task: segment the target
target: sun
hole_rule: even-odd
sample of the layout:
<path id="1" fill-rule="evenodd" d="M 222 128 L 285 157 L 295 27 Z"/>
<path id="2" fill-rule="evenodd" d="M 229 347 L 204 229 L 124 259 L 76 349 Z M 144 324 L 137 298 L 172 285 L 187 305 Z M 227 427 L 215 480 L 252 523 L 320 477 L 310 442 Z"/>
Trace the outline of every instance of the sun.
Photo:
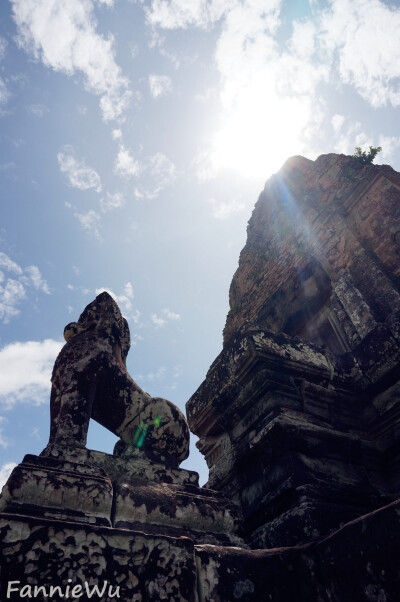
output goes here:
<path id="1" fill-rule="evenodd" d="M 301 136 L 304 126 L 309 120 L 309 106 L 300 98 L 279 97 L 272 88 L 262 84 L 253 84 L 238 93 L 234 103 L 224 112 L 222 128 L 214 135 L 210 159 L 215 170 L 224 169 L 236 170 L 246 177 L 253 178 L 268 177 L 279 169 L 285 160 L 290 156 L 301 153 L 302 147 Z"/>

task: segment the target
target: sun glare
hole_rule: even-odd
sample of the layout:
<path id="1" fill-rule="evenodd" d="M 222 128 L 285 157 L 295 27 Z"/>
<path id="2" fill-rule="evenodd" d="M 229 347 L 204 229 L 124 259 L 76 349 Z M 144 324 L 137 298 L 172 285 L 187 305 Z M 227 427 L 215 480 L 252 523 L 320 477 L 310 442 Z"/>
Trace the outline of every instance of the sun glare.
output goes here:
<path id="1" fill-rule="evenodd" d="M 294 98 L 287 98 L 280 99 L 273 90 L 262 89 L 258 86 L 249 86 L 236 100 L 234 108 L 226 112 L 225 122 L 221 130 L 217 132 L 214 138 L 211 159 L 215 169 L 235 169 L 247 177 L 268 177 L 280 168 L 284 161 L 290 156 L 300 153 L 302 148 L 300 138 L 302 130 L 309 118 L 309 111 L 306 103 Z"/>

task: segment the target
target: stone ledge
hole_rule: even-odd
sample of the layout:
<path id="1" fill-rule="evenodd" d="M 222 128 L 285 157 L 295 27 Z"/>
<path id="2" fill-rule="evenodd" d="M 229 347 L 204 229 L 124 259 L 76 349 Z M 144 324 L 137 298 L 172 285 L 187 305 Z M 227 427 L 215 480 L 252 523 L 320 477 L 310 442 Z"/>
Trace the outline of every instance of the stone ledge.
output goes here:
<path id="1" fill-rule="evenodd" d="M 185 485 L 198 485 L 198 473 L 178 468 L 171 468 L 151 461 L 145 458 L 142 459 L 137 457 L 131 459 L 127 459 L 97 451 L 91 450 L 84 448 L 59 448 L 47 449 L 39 457 L 49 457 L 72 463 L 85 464 L 101 469 L 109 476 L 112 481 L 117 480 L 122 474 L 126 479 L 133 478 L 141 479 L 144 482 L 152 482 L 173 483 Z"/>
<path id="2" fill-rule="evenodd" d="M 347 524 L 319 542 L 291 548 L 277 548 L 266 550 L 247 550 L 206 545 L 195 546 L 199 585 L 199 602 L 233 602 L 237 600 L 244 602 L 270 601 L 275 602 L 360 602 L 397 601 L 400 588 L 400 580 L 398 560 L 400 556 L 400 499 L 391 504 L 361 517 Z"/>

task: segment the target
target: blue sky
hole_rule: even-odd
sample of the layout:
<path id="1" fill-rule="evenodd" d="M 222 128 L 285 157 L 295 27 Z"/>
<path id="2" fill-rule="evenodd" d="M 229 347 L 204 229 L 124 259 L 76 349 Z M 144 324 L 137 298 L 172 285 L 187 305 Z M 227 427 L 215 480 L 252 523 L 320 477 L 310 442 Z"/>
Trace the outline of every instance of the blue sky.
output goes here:
<path id="1" fill-rule="evenodd" d="M 0 260 L 0 481 L 26 453 L 39 453 L 47 443 L 49 428 L 49 382 L 52 365 L 62 343 L 62 331 L 102 289 L 113 293 L 130 325 L 133 343 L 127 362 L 130 373 L 149 394 L 165 397 L 182 407 L 204 378 L 208 368 L 222 347 L 222 331 L 227 313 L 229 285 L 246 237 L 246 225 L 263 184 L 290 155 L 301 154 L 311 159 L 328 152 L 352 153 L 355 146 L 383 146 L 377 161 L 400 169 L 400 8 L 398 2 L 378 0 L 67 0 L 5 0 L 0 7 L 0 171 L 1 189 Z M 87 447 L 111 452 L 116 438 L 92 423 Z M 202 483 L 208 474 L 201 456 L 195 449 L 183 466 L 200 471 Z"/>

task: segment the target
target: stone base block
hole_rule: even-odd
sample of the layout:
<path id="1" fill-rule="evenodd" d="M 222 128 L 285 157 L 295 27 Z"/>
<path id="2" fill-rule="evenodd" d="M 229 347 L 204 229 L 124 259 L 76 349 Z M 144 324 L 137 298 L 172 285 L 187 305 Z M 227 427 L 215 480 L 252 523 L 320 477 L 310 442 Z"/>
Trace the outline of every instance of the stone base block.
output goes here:
<path id="1" fill-rule="evenodd" d="M 120 478 L 127 480 L 132 479 L 141 480 L 145 482 L 168 483 L 198 485 L 198 473 L 178 468 L 173 468 L 151 461 L 144 456 L 143 457 L 125 458 L 98 451 L 91 450 L 84 448 L 66 448 L 48 447 L 42 452 L 41 457 L 50 457 L 76 463 L 87 464 L 102 470 L 114 481 Z"/>
<path id="2" fill-rule="evenodd" d="M 3 489 L 0 501 L 0 511 L 35 516 L 60 518 L 93 524 L 111 525 L 111 513 L 113 494 L 112 483 L 104 471 L 96 467 L 85 464 L 72 463 L 64 460 L 26 455 L 21 464 L 14 469 Z"/>
<path id="3" fill-rule="evenodd" d="M 134 483 L 120 482 L 115 486 L 114 527 L 133 529 L 143 529 L 162 533 L 188 536 L 197 542 L 221 543 L 227 545 L 244 545 L 242 540 L 234 535 L 238 532 L 241 517 L 237 506 L 220 497 L 214 491 L 192 486 L 185 487 L 165 484 L 153 485 L 142 485 Z"/>
<path id="4" fill-rule="evenodd" d="M 35 588 L 42 587 L 35 599 L 55 602 L 61 599 L 100 600 L 104 602 L 115 602 L 116 598 L 124 602 L 197 602 L 193 541 L 186 538 L 177 539 L 109 528 L 5 514 L 0 514 L 0 600 L 19 600 L 23 598 L 35 598 Z"/>

